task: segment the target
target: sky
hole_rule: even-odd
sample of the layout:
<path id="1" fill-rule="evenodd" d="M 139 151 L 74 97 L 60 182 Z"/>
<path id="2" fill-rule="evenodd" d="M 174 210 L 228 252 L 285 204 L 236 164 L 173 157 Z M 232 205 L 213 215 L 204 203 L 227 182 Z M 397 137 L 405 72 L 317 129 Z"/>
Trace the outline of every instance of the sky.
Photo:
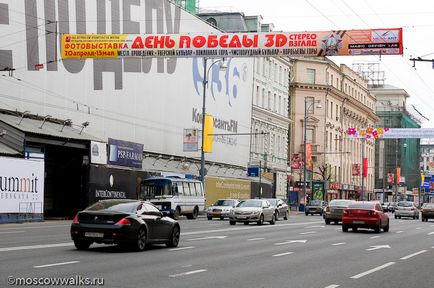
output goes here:
<path id="1" fill-rule="evenodd" d="M 415 107 L 424 116 L 429 119 L 422 122 L 422 128 L 434 128 L 434 65 L 430 62 L 416 62 L 414 67 L 410 58 L 434 59 L 434 1 L 426 0 L 399 1 L 385 0 L 263 0 L 199 0 L 199 9 L 207 11 L 213 10 L 231 12 L 242 12 L 246 15 L 261 15 L 264 23 L 273 23 L 275 27 L 274 31 L 286 31 L 290 32 L 303 31 L 318 31 L 385 28 L 403 28 L 403 38 L 404 54 L 400 56 L 354 56 L 329 57 L 337 64 L 345 64 L 352 68 L 353 63 L 380 63 L 380 70 L 385 72 L 385 84 L 389 84 L 406 90 L 410 97 L 407 102 L 407 107 Z M 416 111 L 412 110 L 413 114 L 417 115 Z"/>

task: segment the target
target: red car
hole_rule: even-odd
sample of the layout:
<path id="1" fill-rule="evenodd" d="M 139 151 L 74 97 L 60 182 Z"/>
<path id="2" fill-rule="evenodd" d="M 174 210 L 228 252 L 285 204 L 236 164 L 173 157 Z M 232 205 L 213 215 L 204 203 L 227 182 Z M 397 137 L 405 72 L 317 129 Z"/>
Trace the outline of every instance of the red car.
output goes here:
<path id="1" fill-rule="evenodd" d="M 359 201 L 351 204 L 343 211 L 342 222 L 342 232 L 348 232 L 348 228 L 352 228 L 353 231 L 355 231 L 359 228 L 363 228 L 374 229 L 376 233 L 379 233 L 382 228 L 384 232 L 389 232 L 389 218 L 387 214 L 382 211 L 381 204 L 377 201 Z"/>

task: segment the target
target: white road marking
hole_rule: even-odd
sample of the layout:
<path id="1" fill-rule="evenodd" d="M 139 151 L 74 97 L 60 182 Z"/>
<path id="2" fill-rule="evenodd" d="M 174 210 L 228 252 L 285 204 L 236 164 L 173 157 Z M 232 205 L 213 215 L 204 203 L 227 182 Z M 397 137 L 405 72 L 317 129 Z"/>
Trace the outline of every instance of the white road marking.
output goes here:
<path id="1" fill-rule="evenodd" d="M 250 239 L 246 240 L 248 241 L 254 241 L 263 240 L 266 238 L 252 238 Z"/>
<path id="2" fill-rule="evenodd" d="M 192 246 L 186 246 L 188 247 L 184 247 L 176 248 L 168 249 L 168 251 L 177 251 L 190 249 L 194 249 L 196 247 Z"/>
<path id="3" fill-rule="evenodd" d="M 396 231 L 397 234 L 405 232 L 403 231 Z"/>
<path id="4" fill-rule="evenodd" d="M 415 253 L 408 255 L 399 259 L 403 260 L 406 260 L 413 257 L 423 253 L 427 252 L 427 250 L 423 250 L 419 251 Z"/>
<path id="5" fill-rule="evenodd" d="M 23 226 L 15 228 L 13 227 L 9 228 L 7 227 L 1 230 L 15 230 L 30 229 L 47 228 L 64 227 L 70 227 L 71 225 L 69 224 L 67 225 L 56 225 L 38 226 Z"/>
<path id="6" fill-rule="evenodd" d="M 304 228 L 306 229 L 313 228 L 323 228 L 326 226 L 322 225 L 316 225 L 312 226 L 308 226 Z"/>
<path id="7" fill-rule="evenodd" d="M 186 265 L 180 266 L 183 268 L 188 268 L 194 266 L 191 264 Z"/>
<path id="8" fill-rule="evenodd" d="M 430 232 L 426 235 L 433 235 L 434 233 L 434 232 Z"/>
<path id="9" fill-rule="evenodd" d="M 4 232 L 0 232 L 0 234 L 10 234 L 19 233 L 23 233 L 26 231 L 6 231 Z"/>
<path id="10" fill-rule="evenodd" d="M 390 262 L 385 264 L 372 269 L 359 274 L 355 275 L 349 278 L 355 279 L 358 279 L 365 276 L 380 270 L 388 267 L 395 264 L 395 262 Z"/>
<path id="11" fill-rule="evenodd" d="M 334 285 L 330 285 L 324 288 L 336 288 L 340 286 L 341 285 L 332 284 Z"/>
<path id="12" fill-rule="evenodd" d="M 370 237 L 370 239 L 373 239 L 380 238 L 380 236 L 374 236 Z"/>
<path id="13" fill-rule="evenodd" d="M 287 252 L 283 253 L 272 255 L 274 257 L 278 257 L 288 255 L 293 254 L 293 252 Z"/>
<path id="14" fill-rule="evenodd" d="M 277 246 L 288 244 L 297 243 L 305 243 L 308 241 L 306 240 L 291 240 L 287 241 L 273 244 Z"/>
<path id="15" fill-rule="evenodd" d="M 195 274 L 205 272 L 208 270 L 204 269 L 198 269 L 200 270 L 195 270 L 187 272 L 177 274 L 169 275 L 169 277 L 176 278 L 174 277 L 179 277 Z"/>
<path id="16" fill-rule="evenodd" d="M 13 251 L 23 250 L 40 249 L 45 248 L 64 247 L 71 246 L 75 245 L 71 242 L 68 242 L 66 243 L 49 244 L 41 245 L 22 246 L 10 247 L 0 248 L 0 252 Z"/>
<path id="17" fill-rule="evenodd" d="M 416 230 L 421 230 L 423 228 L 421 227 L 417 227 Z"/>
<path id="18" fill-rule="evenodd" d="M 375 246 L 369 246 L 372 247 L 364 250 L 369 251 L 371 251 L 380 249 L 385 248 L 389 249 L 392 248 L 388 245 L 377 245 Z"/>
<path id="19" fill-rule="evenodd" d="M 195 241 L 204 240 L 219 239 L 223 239 L 227 237 L 228 236 L 206 236 L 208 237 L 195 238 L 189 239 L 185 239 L 188 241 Z"/>
<path id="20" fill-rule="evenodd" d="M 68 261 L 70 262 L 65 262 L 49 264 L 34 266 L 32 267 L 35 268 L 42 268 L 56 266 L 66 265 L 78 263 L 81 261 Z"/>
<path id="21" fill-rule="evenodd" d="M 339 243 L 330 244 L 333 246 L 345 245 L 347 243 L 343 242 L 339 242 Z"/>
<path id="22" fill-rule="evenodd" d="M 313 234 L 318 233 L 315 231 L 308 231 L 310 232 L 305 232 L 299 233 L 300 235 Z"/>

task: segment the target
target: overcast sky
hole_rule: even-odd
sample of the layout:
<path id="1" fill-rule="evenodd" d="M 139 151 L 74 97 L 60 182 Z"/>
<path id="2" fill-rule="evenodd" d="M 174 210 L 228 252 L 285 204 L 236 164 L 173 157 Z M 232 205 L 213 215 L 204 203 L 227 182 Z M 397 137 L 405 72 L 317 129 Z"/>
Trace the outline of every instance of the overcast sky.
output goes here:
<path id="1" fill-rule="evenodd" d="M 200 9 L 224 11 L 242 12 L 246 15 L 261 15 L 266 23 L 273 23 L 275 27 L 274 31 L 322 31 L 347 29 L 403 28 L 404 50 L 403 56 L 371 56 L 351 57 L 353 56 L 330 57 L 336 64 L 344 63 L 351 67 L 353 63 L 360 62 L 372 63 L 374 62 L 381 63 L 381 70 L 385 70 L 386 83 L 405 89 L 411 95 L 407 104 L 412 104 L 426 117 L 431 120 L 422 122 L 422 127 L 434 127 L 434 70 L 431 62 L 416 62 L 416 70 L 409 58 L 416 57 L 421 57 L 425 59 L 434 59 L 434 1 L 426 0 L 399 1 L 385 0 L 300 0 L 296 1 L 286 0 L 199 0 Z"/>

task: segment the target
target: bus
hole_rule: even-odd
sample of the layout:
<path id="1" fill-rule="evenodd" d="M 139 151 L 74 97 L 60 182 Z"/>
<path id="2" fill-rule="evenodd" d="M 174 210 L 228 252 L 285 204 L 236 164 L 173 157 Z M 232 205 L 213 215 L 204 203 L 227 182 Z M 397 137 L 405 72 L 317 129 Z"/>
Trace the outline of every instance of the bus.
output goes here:
<path id="1" fill-rule="evenodd" d="M 149 201 L 159 208 L 162 213 L 175 219 L 179 219 L 180 215 L 185 215 L 189 219 L 196 219 L 199 213 L 204 211 L 205 207 L 205 198 L 203 186 L 201 181 L 176 177 L 153 177 L 142 180 L 139 198 L 145 200 Z"/>

